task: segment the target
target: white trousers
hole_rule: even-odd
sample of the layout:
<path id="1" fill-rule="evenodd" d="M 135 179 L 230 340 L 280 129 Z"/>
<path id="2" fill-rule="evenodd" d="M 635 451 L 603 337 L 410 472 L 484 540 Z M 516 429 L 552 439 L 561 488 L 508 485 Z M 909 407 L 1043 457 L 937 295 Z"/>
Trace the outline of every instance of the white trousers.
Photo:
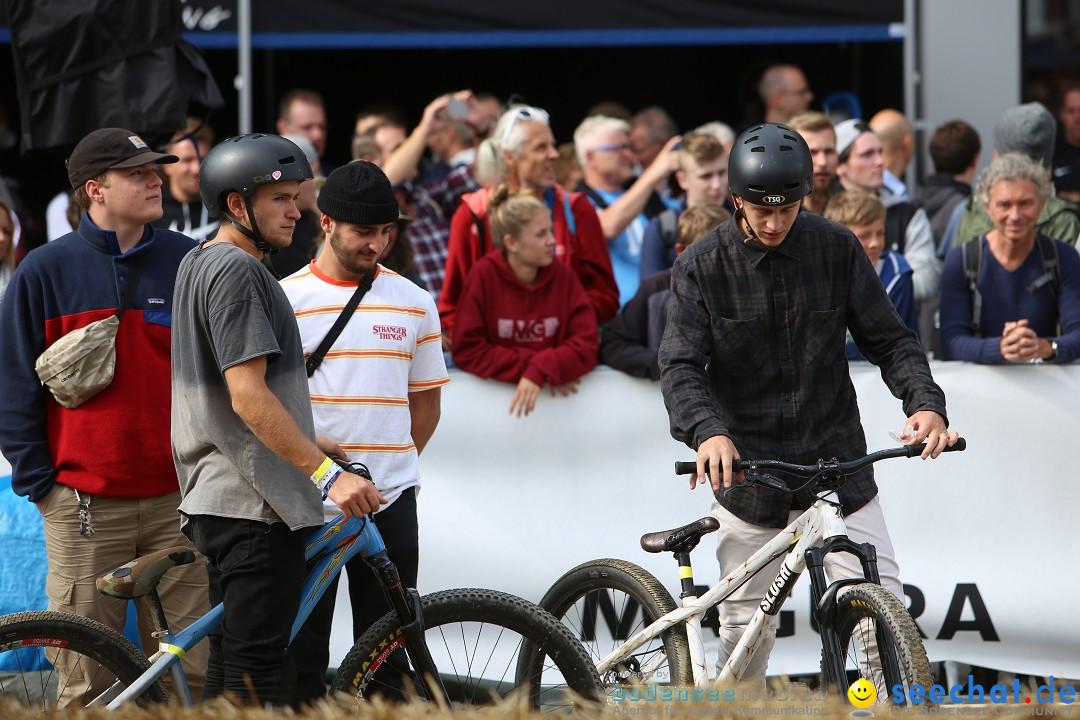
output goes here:
<path id="1" fill-rule="evenodd" d="M 784 555 L 775 560 L 746 582 L 718 606 L 720 653 L 717 669 L 723 668 L 778 572 Z M 892 544 L 877 496 L 852 515 L 844 517 L 849 539 L 857 543 L 869 542 L 875 546 L 881 584 L 903 601 L 904 595 Z M 781 528 L 765 528 L 745 522 L 714 501 L 711 512 L 719 521 L 717 557 L 722 576 L 745 561 L 778 533 Z M 779 615 L 773 617 L 766 636 L 752 658 L 741 680 L 748 682 L 763 682 L 769 656 L 774 645 Z M 851 553 L 837 552 L 825 556 L 825 574 L 831 580 L 848 577 L 862 577 L 861 563 Z M 795 520 L 803 511 L 791 511 L 788 522 Z M 808 577 L 800 577 L 799 582 L 808 582 Z"/>

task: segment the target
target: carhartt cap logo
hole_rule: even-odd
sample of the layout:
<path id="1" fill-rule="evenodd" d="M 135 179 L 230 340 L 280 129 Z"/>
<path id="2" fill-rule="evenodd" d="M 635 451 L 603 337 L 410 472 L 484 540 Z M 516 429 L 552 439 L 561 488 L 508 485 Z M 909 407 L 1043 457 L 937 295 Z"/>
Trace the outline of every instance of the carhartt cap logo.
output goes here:
<path id="1" fill-rule="evenodd" d="M 138 149 L 148 149 L 148 145 L 137 135 L 133 135 L 126 138 Z"/>
<path id="2" fill-rule="evenodd" d="M 783 204 L 785 200 L 785 196 L 775 195 L 771 195 L 762 197 L 763 203 L 770 205 L 778 205 Z"/>
<path id="3" fill-rule="evenodd" d="M 281 171 L 279 170 L 274 170 L 271 175 L 274 180 L 279 180 L 281 176 Z"/>

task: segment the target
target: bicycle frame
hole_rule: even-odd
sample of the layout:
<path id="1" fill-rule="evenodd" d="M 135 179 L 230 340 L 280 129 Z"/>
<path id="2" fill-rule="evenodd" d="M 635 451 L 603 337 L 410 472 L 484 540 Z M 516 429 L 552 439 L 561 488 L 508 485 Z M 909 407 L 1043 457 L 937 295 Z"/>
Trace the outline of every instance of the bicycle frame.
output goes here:
<path id="1" fill-rule="evenodd" d="M 701 629 L 701 619 L 710 608 L 722 602 L 750 577 L 779 557 L 786 554 L 778 573 L 716 681 L 721 684 L 731 684 L 740 681 L 763 638 L 773 617 L 778 613 L 800 575 L 807 567 L 808 550 L 811 558 L 811 577 L 815 602 L 821 610 L 841 586 L 865 581 L 878 582 L 875 554 L 870 544 L 857 545 L 849 540 L 835 489 L 818 493 L 818 500 L 759 550 L 700 597 L 684 597 L 682 607 L 668 613 L 632 636 L 621 646 L 597 663 L 597 670 L 601 676 L 629 657 L 646 643 L 674 625 L 686 622 L 695 686 L 704 687 L 709 681 Z M 833 550 L 854 553 L 862 562 L 865 577 L 839 580 L 827 586 L 822 566 L 822 557 Z M 834 657 L 840 657 L 839 644 L 829 622 L 822 622 L 822 632 L 827 643 L 831 642 Z M 648 678 L 664 660 L 661 655 L 640 668 L 643 678 Z"/>
<path id="2" fill-rule="evenodd" d="M 346 518 L 340 514 L 337 518 L 314 533 L 305 550 L 305 561 L 317 559 L 302 585 L 301 605 L 290 634 L 290 641 L 294 638 L 333 579 L 347 562 L 358 554 L 367 559 L 385 554 L 385 545 L 375 525 L 366 518 Z M 113 709 L 137 697 L 168 672 L 183 704 L 191 706 L 193 702 L 179 659 L 221 625 L 224 610 L 223 605 L 219 604 L 188 627 L 176 634 L 170 630 L 160 638 L 158 652 L 151 657 L 152 666 L 129 686 L 110 700 L 109 691 L 95 702 L 108 700 L 108 708 Z"/>

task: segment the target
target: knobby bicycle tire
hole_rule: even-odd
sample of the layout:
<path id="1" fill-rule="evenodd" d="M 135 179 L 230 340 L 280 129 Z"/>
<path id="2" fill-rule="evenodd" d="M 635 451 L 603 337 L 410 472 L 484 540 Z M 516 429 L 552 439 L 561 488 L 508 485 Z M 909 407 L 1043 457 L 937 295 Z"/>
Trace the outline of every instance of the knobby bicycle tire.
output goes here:
<path id="1" fill-rule="evenodd" d="M 421 598 L 426 642 L 454 707 L 487 704 L 499 698 L 513 697 L 543 711 L 565 709 L 580 701 L 597 701 L 603 696 L 598 675 L 581 646 L 559 622 L 535 605 L 514 596 L 492 590 L 462 589 L 434 593 Z M 341 663 L 331 690 L 362 699 L 380 695 L 390 699 L 432 699 L 428 685 L 411 670 L 404 647 L 405 641 L 397 615 L 392 610 L 363 634 Z M 545 665 L 527 679 L 514 676 L 518 655 L 524 645 L 541 648 L 546 657 Z"/>
<path id="2" fill-rule="evenodd" d="M 126 687 L 150 667 L 146 656 L 123 636 L 102 623 L 74 614 L 49 611 L 15 613 L 0 617 L 0 697 L 24 701 L 29 709 L 47 710 L 55 708 L 63 695 L 62 705 L 85 705 L 118 680 Z M 143 706 L 168 701 L 168 693 L 160 680 L 147 688 L 136 701 Z M 77 697 L 72 696 L 74 681 L 71 674 L 62 678 L 55 665 L 58 660 L 65 662 L 87 681 L 88 689 Z"/>
<path id="3" fill-rule="evenodd" d="M 885 703 L 896 684 L 904 686 L 905 698 L 911 685 L 918 684 L 927 689 L 934 684 L 932 672 L 918 629 L 904 605 L 894 594 L 880 585 L 865 583 L 852 586 L 839 595 L 835 625 L 849 676 L 833 684 L 845 692 L 856 674 L 874 684 L 878 703 Z M 884 645 L 895 660 L 895 667 L 890 669 L 879 651 L 873 651 L 874 644 L 880 649 Z M 822 676 L 827 679 L 831 672 L 823 655 Z"/>
<path id="4" fill-rule="evenodd" d="M 601 559 L 584 563 L 570 570 L 554 583 L 539 604 L 566 625 L 584 646 L 595 664 L 624 643 L 627 638 L 678 607 L 667 589 L 650 573 L 634 563 L 616 559 Z M 640 648 L 620 666 L 612 669 L 602 679 L 606 686 L 647 682 L 685 686 L 694 684 L 686 626 L 678 623 Z M 642 677 L 640 670 L 661 655 L 665 656 L 651 677 Z"/>

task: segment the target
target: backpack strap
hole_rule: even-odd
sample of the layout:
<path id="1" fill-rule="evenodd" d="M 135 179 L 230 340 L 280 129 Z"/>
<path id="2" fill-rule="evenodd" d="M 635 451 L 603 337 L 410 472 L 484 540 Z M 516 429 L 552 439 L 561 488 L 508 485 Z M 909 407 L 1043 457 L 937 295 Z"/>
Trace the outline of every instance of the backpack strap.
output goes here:
<path id="1" fill-rule="evenodd" d="M 657 216 L 658 218 L 661 236 L 665 247 L 670 249 L 674 247 L 678 241 L 677 230 L 677 213 L 671 209 L 666 209 Z"/>
<path id="2" fill-rule="evenodd" d="M 1027 292 L 1031 295 L 1049 282 L 1056 297 L 1060 284 L 1059 269 L 1060 265 L 1057 246 L 1054 240 L 1043 235 L 1037 233 L 1036 242 L 1042 262 L 1044 274 L 1038 278 L 1026 287 Z"/>
<path id="3" fill-rule="evenodd" d="M 127 278 L 122 298 L 118 309 L 115 314 L 117 318 L 121 318 L 130 302 L 135 287 L 141 275 L 149 250 L 144 248 L 131 264 L 131 269 Z"/>
<path id="4" fill-rule="evenodd" d="M 651 219 L 659 215 L 669 208 L 658 193 L 653 191 L 650 195 L 642 211 L 646 218 Z"/>
<path id="5" fill-rule="evenodd" d="M 582 179 L 576 188 L 577 191 L 582 192 L 589 198 L 599 210 L 607 209 L 608 204 L 600 194 L 596 190 L 589 186 Z"/>
<path id="6" fill-rule="evenodd" d="M 918 208 L 912 203 L 904 201 L 889 207 L 886 214 L 886 240 L 893 251 L 903 253 L 906 243 L 906 231 Z"/>
<path id="7" fill-rule="evenodd" d="M 487 254 L 487 236 L 485 225 L 483 219 L 478 216 L 467 204 L 466 207 L 474 221 L 480 243 L 480 252 L 479 256 L 482 257 Z"/>
<path id="8" fill-rule="evenodd" d="M 330 330 L 315 351 L 305 361 L 307 377 L 311 378 L 324 359 L 327 353 L 353 315 L 359 303 L 371 287 L 378 269 L 377 267 L 362 277 L 355 291 Z"/>
<path id="9" fill-rule="evenodd" d="M 971 329 L 974 337 L 981 337 L 981 313 L 982 299 L 977 283 L 980 270 L 983 247 L 983 241 L 981 237 L 972 242 L 961 244 L 963 270 L 969 291 L 971 295 L 973 312 L 972 311 Z"/>
<path id="10" fill-rule="evenodd" d="M 576 237 L 576 222 L 572 210 L 568 192 L 564 190 L 563 193 L 564 217 L 570 235 Z"/>

